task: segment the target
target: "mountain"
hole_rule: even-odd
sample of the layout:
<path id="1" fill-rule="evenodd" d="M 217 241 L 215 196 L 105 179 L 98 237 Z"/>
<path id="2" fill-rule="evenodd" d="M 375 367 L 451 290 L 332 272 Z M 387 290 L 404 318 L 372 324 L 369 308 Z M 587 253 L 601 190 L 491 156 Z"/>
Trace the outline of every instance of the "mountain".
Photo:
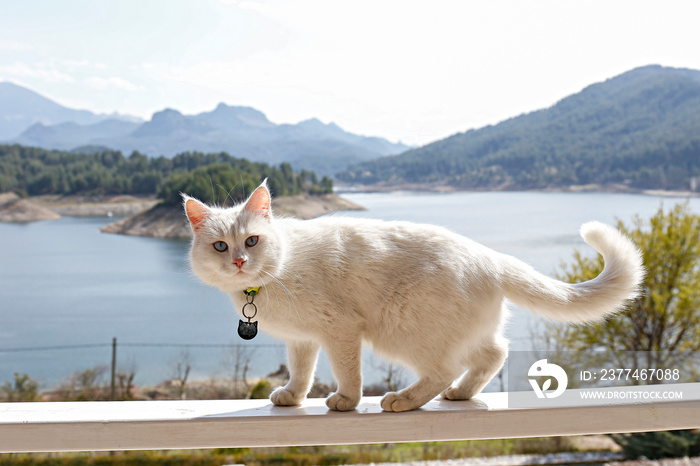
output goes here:
<path id="1" fill-rule="evenodd" d="M 128 121 L 112 119 L 108 119 L 87 125 L 83 125 L 73 122 L 60 123 L 48 126 L 41 123 L 35 123 L 11 142 L 24 145 L 66 150 L 76 148 L 76 141 L 86 141 L 86 145 L 81 143 L 81 147 L 99 141 L 128 136 L 132 132 L 139 127 L 138 123 Z"/>
<path id="2" fill-rule="evenodd" d="M 127 136 L 111 139 L 97 139 L 90 142 L 126 151 L 137 150 L 152 156 L 162 155 L 171 156 L 184 151 L 217 152 L 226 152 L 236 157 L 273 164 L 288 162 L 296 169 L 307 169 L 316 171 L 320 175 L 332 175 L 352 163 L 402 152 L 408 148 L 404 145 L 391 143 L 381 138 L 361 136 L 346 132 L 333 123 L 325 124 L 316 119 L 307 120 L 296 124 L 273 124 L 261 111 L 248 107 L 231 106 L 221 103 L 213 111 L 192 115 L 184 115 L 176 110 L 168 109 L 155 113 L 151 120 L 142 124 Z"/>
<path id="3" fill-rule="evenodd" d="M 0 141 L 6 141 L 17 137 L 31 126 L 38 124 L 49 126 L 64 123 L 73 123 L 81 125 L 90 125 L 107 119 L 136 120 L 132 117 L 98 115 L 85 110 L 76 110 L 65 107 L 28 89 L 9 82 L 0 82 Z"/>
<path id="4" fill-rule="evenodd" d="M 245 128 L 271 128 L 275 126 L 267 118 L 262 112 L 252 108 L 239 106 L 235 107 L 220 103 L 213 111 L 201 113 L 193 118 L 218 128 L 231 130 Z"/>
<path id="5" fill-rule="evenodd" d="M 398 155 L 361 163 L 340 174 L 339 179 L 351 183 L 393 185 L 451 186 L 461 189 L 542 189 L 594 184 L 599 185 L 619 184 L 639 189 L 672 189 L 687 190 L 692 184 L 696 185 L 700 176 L 700 71 L 669 68 L 654 65 L 635 69 L 606 81 L 592 85 L 548 108 L 513 118 L 496 125 L 453 135 L 447 138 Z"/>
<path id="6" fill-rule="evenodd" d="M 154 114 L 149 122 L 128 121 L 121 117 L 98 115 L 85 111 L 67 109 L 33 92 L 10 83 L 0 83 L 0 139 L 13 143 L 50 149 L 71 150 L 78 148 L 108 148 L 130 153 L 135 150 L 151 156 L 172 156 L 187 151 L 208 152 L 226 152 L 236 157 L 273 164 L 290 162 L 295 169 L 310 169 L 321 175 L 332 175 L 347 168 L 349 164 L 405 151 L 408 147 L 402 144 L 395 144 L 381 138 L 360 136 L 345 131 L 333 123 L 325 124 L 315 118 L 295 124 L 277 124 L 270 122 L 264 114 L 254 108 L 219 104 L 214 110 L 193 115 L 185 115 L 174 109 L 166 109 Z"/>

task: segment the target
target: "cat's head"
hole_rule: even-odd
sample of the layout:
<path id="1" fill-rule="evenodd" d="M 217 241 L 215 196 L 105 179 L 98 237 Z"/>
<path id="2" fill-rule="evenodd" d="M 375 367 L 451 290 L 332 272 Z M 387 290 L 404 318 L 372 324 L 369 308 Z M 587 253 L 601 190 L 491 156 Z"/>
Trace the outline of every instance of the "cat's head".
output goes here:
<path id="1" fill-rule="evenodd" d="M 264 181 L 244 203 L 230 208 L 210 207 L 195 199 L 183 194 L 185 212 L 193 232 L 193 239 L 190 252 L 190 261 L 193 272 L 204 282 L 217 287 L 225 292 L 234 292 L 268 283 L 281 269 L 284 257 L 284 242 L 275 225 L 271 208 L 271 196 Z"/>

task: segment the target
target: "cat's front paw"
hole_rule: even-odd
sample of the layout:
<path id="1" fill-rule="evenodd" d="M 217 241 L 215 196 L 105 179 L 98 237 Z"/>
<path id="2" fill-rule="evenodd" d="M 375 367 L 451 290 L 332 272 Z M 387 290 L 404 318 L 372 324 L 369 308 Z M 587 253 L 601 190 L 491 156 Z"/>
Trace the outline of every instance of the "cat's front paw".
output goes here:
<path id="1" fill-rule="evenodd" d="M 279 387 L 274 390 L 270 396 L 270 399 L 274 405 L 281 406 L 295 406 L 300 404 L 304 397 L 295 396 L 292 392 L 288 391 L 285 387 Z"/>
<path id="2" fill-rule="evenodd" d="M 359 398 L 355 399 L 350 398 L 344 395 L 337 393 L 332 393 L 326 400 L 326 404 L 329 409 L 339 411 L 349 411 L 355 409 L 359 402 Z"/>
<path id="3" fill-rule="evenodd" d="M 380 403 L 381 406 L 384 411 L 393 412 L 399 412 L 412 410 L 422 406 L 420 404 L 406 396 L 396 392 L 388 392 L 382 399 Z"/>

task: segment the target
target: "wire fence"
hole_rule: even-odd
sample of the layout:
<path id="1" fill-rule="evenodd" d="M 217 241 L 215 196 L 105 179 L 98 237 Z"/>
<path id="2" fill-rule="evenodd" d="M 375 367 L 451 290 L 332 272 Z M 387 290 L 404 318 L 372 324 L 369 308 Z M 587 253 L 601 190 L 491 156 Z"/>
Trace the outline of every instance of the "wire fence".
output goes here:
<path id="1" fill-rule="evenodd" d="M 63 387 L 71 393 L 75 391 L 83 396 L 88 396 L 75 386 L 83 384 L 83 379 L 90 379 L 88 395 L 97 397 L 96 399 L 118 399 L 118 390 L 124 391 L 124 380 L 128 379 L 126 392 L 130 393 L 136 367 L 132 359 L 125 369 L 123 366 L 117 367 L 117 357 L 118 349 L 133 348 L 143 348 L 150 353 L 162 349 L 169 350 L 184 350 L 175 360 L 171 360 L 168 365 L 176 374 L 162 380 L 183 379 L 180 383 L 183 388 L 191 370 L 200 366 L 190 354 L 190 350 L 204 351 L 211 350 L 223 350 L 232 354 L 229 358 L 226 377 L 231 377 L 230 370 L 234 370 L 234 377 L 258 376 L 252 373 L 251 359 L 256 351 L 282 350 L 286 346 L 281 343 L 212 343 L 190 342 L 119 342 L 115 336 L 110 342 L 43 345 L 8 347 L 0 347 L 0 355 L 21 360 L 33 353 L 77 350 L 83 353 L 101 353 L 106 360 L 106 354 L 102 354 L 102 350 L 111 351 L 111 359 L 84 371 L 78 371 L 60 383 L 52 379 L 49 386 L 52 390 Z M 12 391 L 22 379 L 22 373 L 15 370 L 15 387 L 11 378 L 4 385 L 0 382 L 0 401 L 2 397 L 3 388 Z M 49 364 L 54 365 L 62 356 L 51 357 Z M 144 386 L 159 385 L 155 380 L 150 380 Z M 107 384 L 96 384 L 95 380 L 103 381 Z M 211 369 L 211 361 L 204 361 L 209 362 L 208 369 Z"/>
<path id="2" fill-rule="evenodd" d="M 26 373 L 37 374 L 49 384 L 55 384 L 68 373 L 78 373 L 83 365 L 98 367 L 104 365 L 111 368 L 113 375 L 117 370 L 117 353 L 119 353 L 119 370 L 132 370 L 139 368 L 140 378 L 146 378 L 148 384 L 155 383 L 154 377 L 165 368 L 169 371 L 171 367 L 184 361 L 193 367 L 199 378 L 207 374 L 213 375 L 229 371 L 231 365 L 249 363 L 250 375 L 257 377 L 279 369 L 280 365 L 286 362 L 286 345 L 282 343 L 254 343 L 150 342 L 120 341 L 115 337 L 111 341 L 100 343 L 95 342 L 64 344 L 0 347 L 0 358 L 4 357 L 6 363 L 12 363 L 15 368 L 11 369 L 7 366 L 0 368 L 0 387 L 4 378 L 11 377 L 11 373 Z M 74 353 L 70 356 L 46 356 L 41 353 L 72 352 L 83 355 L 76 358 Z M 164 351 L 180 351 L 175 357 L 171 352 L 169 357 Z M 218 358 L 211 351 L 220 351 Z M 129 352 L 131 348 L 138 353 Z M 111 361 L 107 354 L 111 353 Z"/>
<path id="3" fill-rule="evenodd" d="M 282 343 L 256 344 L 247 343 L 243 344 L 221 343 L 150 343 L 128 342 L 119 342 L 117 346 L 131 347 L 154 348 L 212 348 L 235 349 L 284 349 L 286 345 Z M 98 343 L 76 344 L 41 346 L 0 348 L 0 353 L 10 353 L 40 351 L 69 350 L 74 349 L 101 348 L 113 347 L 113 342 L 107 343 Z M 530 338 L 519 338 L 511 339 L 511 341 L 530 341 Z"/>

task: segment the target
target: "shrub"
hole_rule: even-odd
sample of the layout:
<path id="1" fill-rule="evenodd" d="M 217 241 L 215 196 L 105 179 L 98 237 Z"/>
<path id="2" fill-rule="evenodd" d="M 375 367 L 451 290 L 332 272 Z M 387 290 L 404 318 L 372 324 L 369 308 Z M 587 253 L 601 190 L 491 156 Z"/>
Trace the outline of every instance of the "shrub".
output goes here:
<path id="1" fill-rule="evenodd" d="M 612 434 L 611 437 L 622 449 L 625 455 L 632 460 L 643 456 L 649 459 L 692 457 L 700 455 L 700 430 L 694 430 L 664 431 L 627 434 Z"/>

